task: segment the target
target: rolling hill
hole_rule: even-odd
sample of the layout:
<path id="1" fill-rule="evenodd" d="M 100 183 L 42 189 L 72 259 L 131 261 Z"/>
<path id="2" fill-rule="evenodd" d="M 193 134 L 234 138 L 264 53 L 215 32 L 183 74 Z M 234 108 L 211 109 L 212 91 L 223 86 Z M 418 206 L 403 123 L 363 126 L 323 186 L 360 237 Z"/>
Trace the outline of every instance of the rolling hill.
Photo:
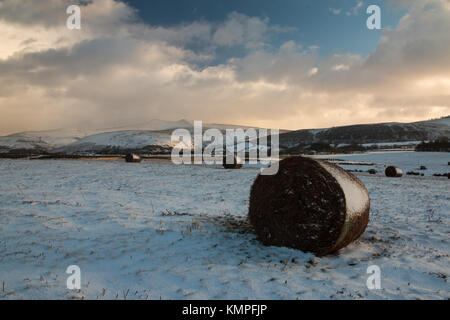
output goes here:
<path id="1" fill-rule="evenodd" d="M 139 131 L 150 131 L 167 130 L 175 128 L 188 128 L 192 126 L 187 120 L 173 121 L 153 120 L 143 123 L 119 127 L 108 128 L 92 130 L 66 129 L 61 129 L 45 131 L 35 131 L 23 132 L 1 137 L 0 138 L 0 153 L 34 153 L 49 152 L 53 150 L 59 150 L 63 151 L 65 146 L 69 146 L 75 143 L 75 148 L 83 149 L 80 144 L 92 145 L 102 141 L 96 141 L 95 137 L 82 141 L 85 138 L 98 135 L 98 134 L 115 132 L 130 131 L 134 130 Z M 144 135 L 139 135 L 135 134 L 134 136 L 139 137 L 138 142 L 142 140 Z M 97 139 L 101 139 L 107 139 L 104 135 Z M 97 151 L 99 148 L 95 148 Z"/>
<path id="2" fill-rule="evenodd" d="M 169 153 L 173 146 L 171 139 L 172 131 L 177 128 L 185 128 L 192 132 L 193 128 L 192 122 L 187 120 L 174 121 L 152 120 L 141 124 L 94 130 L 63 129 L 59 130 L 26 132 L 0 137 L 0 153 L 12 153 L 37 154 L 41 153 L 88 154 L 122 154 L 128 152 L 137 152 L 149 154 L 164 154 Z M 322 129 L 306 129 L 294 131 L 281 130 L 279 136 L 281 149 L 289 149 L 314 143 L 343 144 L 385 144 L 402 142 L 406 144 L 413 144 L 418 141 L 431 140 L 443 136 L 450 137 L 450 116 L 439 119 L 409 123 L 387 123 L 345 126 Z M 251 127 L 221 124 L 204 124 L 204 129 L 215 128 L 221 130 L 241 128 L 246 129 Z"/>
<path id="3" fill-rule="evenodd" d="M 332 144 L 370 144 L 396 142 L 424 141 L 435 139 L 441 136 L 450 137 L 450 116 L 441 119 L 409 123 L 388 123 L 344 126 L 322 129 L 298 130 L 280 134 L 280 148 L 291 148 L 303 145 L 320 142 Z"/>
<path id="4" fill-rule="evenodd" d="M 102 133 L 89 136 L 71 144 L 50 150 L 51 153 L 70 154 L 122 154 L 130 152 L 149 154 L 163 154 L 170 153 L 173 146 L 171 142 L 171 130 L 160 131 L 140 130 L 128 130 L 124 131 L 118 131 Z"/>

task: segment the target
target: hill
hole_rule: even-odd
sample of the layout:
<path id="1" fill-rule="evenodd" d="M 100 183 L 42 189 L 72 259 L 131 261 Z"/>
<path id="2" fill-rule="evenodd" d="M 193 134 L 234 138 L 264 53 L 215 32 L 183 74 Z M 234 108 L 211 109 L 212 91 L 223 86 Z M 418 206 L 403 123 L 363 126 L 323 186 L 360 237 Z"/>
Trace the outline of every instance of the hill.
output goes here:
<path id="1" fill-rule="evenodd" d="M 172 148 L 171 137 L 172 131 L 177 128 L 185 128 L 192 132 L 193 128 L 192 122 L 187 120 L 172 121 L 158 120 L 151 120 L 143 123 L 118 127 L 94 130 L 62 129 L 58 130 L 26 132 L 0 137 L 0 153 L 21 154 L 60 153 L 74 154 L 78 153 L 87 154 L 122 154 L 128 152 L 136 152 L 150 154 L 168 154 Z M 444 137 L 450 138 L 450 116 L 439 119 L 409 123 L 388 123 L 342 126 L 323 129 L 308 129 L 293 131 L 281 130 L 279 136 L 281 149 L 285 151 L 299 149 L 313 145 L 357 145 L 361 144 L 367 146 L 373 144 L 417 144 L 422 141 L 429 141 Z M 251 127 L 222 124 L 203 124 L 204 129 L 214 128 L 221 130 L 241 128 L 246 129 Z"/>
<path id="2" fill-rule="evenodd" d="M 441 119 L 409 123 L 385 123 L 375 124 L 355 125 L 336 127 L 325 129 L 310 129 L 294 131 L 280 134 L 280 147 L 285 148 L 291 148 L 314 143 L 325 143 L 338 145 L 341 144 L 369 144 L 420 141 L 426 141 L 436 139 L 442 136 L 446 137 L 450 137 L 450 116 Z"/>

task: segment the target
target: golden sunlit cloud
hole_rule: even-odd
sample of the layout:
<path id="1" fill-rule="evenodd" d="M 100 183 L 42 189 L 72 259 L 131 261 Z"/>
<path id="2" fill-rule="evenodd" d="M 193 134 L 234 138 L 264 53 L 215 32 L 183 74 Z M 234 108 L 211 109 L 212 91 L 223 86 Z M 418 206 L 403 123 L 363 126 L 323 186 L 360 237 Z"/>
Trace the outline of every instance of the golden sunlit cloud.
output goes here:
<path id="1" fill-rule="evenodd" d="M 82 7 L 83 21 L 82 31 L 70 31 L 65 26 L 65 7 L 68 1 L 42 0 L 39 6 L 29 5 L 29 1 L 5 0 L 0 5 L 0 132 L 4 134 L 18 131 L 50 129 L 62 127 L 107 127 L 157 118 L 171 120 L 186 118 L 218 123 L 230 123 L 289 129 L 324 127 L 357 123 L 371 123 L 385 121 L 413 121 L 450 114 L 450 14 L 447 1 L 429 0 L 412 3 L 409 12 L 394 30 L 385 30 L 377 49 L 367 57 L 349 52 L 322 57 L 317 54 L 318 48 L 305 48 L 299 43 L 288 41 L 276 48 L 267 49 L 266 38 L 271 33 L 282 32 L 282 28 L 272 26 L 269 20 L 232 13 L 223 23 L 214 25 L 204 21 L 175 27 L 149 26 L 137 21 L 134 10 L 123 3 L 111 0 L 95 0 Z M 237 45 L 245 47 L 246 55 L 214 65 L 208 63 L 214 60 L 215 47 Z M 195 53 L 186 45 L 191 39 L 209 46 L 207 50 Z M 20 8 L 29 14 L 20 15 Z"/>

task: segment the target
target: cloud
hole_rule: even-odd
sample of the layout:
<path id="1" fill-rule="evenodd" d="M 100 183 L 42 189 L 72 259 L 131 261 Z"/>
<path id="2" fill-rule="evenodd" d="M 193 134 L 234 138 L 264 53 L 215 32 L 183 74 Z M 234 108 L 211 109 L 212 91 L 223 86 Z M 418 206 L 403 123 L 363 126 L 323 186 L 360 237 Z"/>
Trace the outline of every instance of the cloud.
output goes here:
<path id="1" fill-rule="evenodd" d="M 329 11 L 335 15 L 339 15 L 342 11 L 342 9 L 329 8 Z"/>
<path id="2" fill-rule="evenodd" d="M 356 15 L 358 15 L 360 10 L 364 4 L 363 1 L 357 1 L 356 5 L 353 7 L 348 11 L 346 13 L 347 16 Z"/>
<path id="3" fill-rule="evenodd" d="M 305 48 L 296 41 L 286 41 L 278 46 L 273 46 L 271 39 L 281 32 L 290 32 L 290 28 L 271 25 L 270 20 L 232 12 L 222 23 L 201 21 L 169 27 L 147 25 L 139 21 L 133 9 L 120 2 L 109 0 L 87 1 L 82 8 L 82 31 L 67 31 L 64 21 L 59 23 L 60 16 L 66 17 L 65 11 L 52 11 L 60 5 L 64 8 L 65 1 L 41 0 L 41 6 L 30 6 L 28 1 L 0 1 L 0 42 L 0 128 L 3 133 L 64 127 L 107 127 L 157 118 L 176 120 L 183 118 L 292 129 L 380 121 L 414 120 L 450 114 L 450 34 L 450 11 L 447 0 L 427 0 L 414 2 L 395 30 L 384 29 L 379 45 L 373 53 L 366 57 L 351 52 L 321 56 L 318 48 Z M 241 48 L 245 54 L 214 63 L 219 49 Z M 19 13 L 19 7 L 28 11 Z"/>
<path id="4" fill-rule="evenodd" d="M 81 1 L 77 3 L 82 7 L 82 31 L 74 32 L 65 28 L 67 16 L 66 12 L 67 6 L 78 2 L 65 0 L 45 0 L 39 1 L 39 5 L 32 1 L 18 0 L 3 0 L 0 4 L 0 28 L 2 32 L 2 45 L 0 49 L 0 59 L 4 59 L 16 53 L 33 52 L 42 50 L 69 47 L 84 40 L 108 36 L 126 35 L 130 36 L 138 29 L 142 27 L 137 22 L 137 18 L 135 10 L 120 2 L 109 0 Z"/>
<path id="5" fill-rule="evenodd" d="M 250 18 L 242 14 L 234 12 L 229 16 L 228 20 L 215 31 L 212 39 L 217 45 L 224 46 L 233 46 L 246 44 L 251 47 L 258 47 L 264 45 L 265 36 L 268 30 L 268 19 L 262 20 L 258 18 Z"/>
<path id="6" fill-rule="evenodd" d="M 350 67 L 347 65 L 342 64 L 338 64 L 338 65 L 333 66 L 332 70 L 335 71 L 345 71 L 349 70 Z"/>
<path id="7" fill-rule="evenodd" d="M 319 70 L 317 67 L 313 67 L 315 68 L 311 68 L 308 73 L 309 78 L 310 77 L 313 76 L 317 74 Z"/>
<path id="8" fill-rule="evenodd" d="M 33 26 L 56 27 L 64 25 L 67 17 L 66 10 L 68 6 L 76 4 L 82 7 L 83 15 L 89 22 L 89 28 L 93 29 L 97 29 L 101 26 L 106 27 L 101 29 L 101 31 L 106 31 L 106 29 L 118 24 L 136 20 L 136 11 L 122 2 L 107 0 L 97 0 L 93 1 L 83 0 L 46 0 L 40 1 L 38 6 L 33 1 L 15 0 L 3 0 L 0 4 L 0 19 L 15 24 Z"/>
<path id="9" fill-rule="evenodd" d="M 268 18 L 249 17 L 243 14 L 232 12 L 224 23 L 219 25 L 214 32 L 212 39 L 213 43 L 219 46 L 227 47 L 240 46 L 244 46 L 249 49 L 259 49 L 268 46 L 267 41 L 273 36 L 283 33 L 291 32 L 297 30 L 294 28 L 283 27 L 275 25 L 271 25 Z"/>

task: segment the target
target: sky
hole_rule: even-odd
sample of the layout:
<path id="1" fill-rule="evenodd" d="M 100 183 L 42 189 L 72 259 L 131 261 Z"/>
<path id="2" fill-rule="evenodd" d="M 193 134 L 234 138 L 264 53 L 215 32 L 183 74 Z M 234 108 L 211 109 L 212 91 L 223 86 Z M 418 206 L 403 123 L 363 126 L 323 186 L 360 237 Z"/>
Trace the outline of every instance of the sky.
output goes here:
<path id="1" fill-rule="evenodd" d="M 364 1 L 346 0 L 330 0 L 326 1 L 308 0 L 206 0 L 166 0 L 150 1 L 133 0 L 125 2 L 139 10 L 139 17 L 149 24 L 169 27 L 198 21 L 223 22 L 234 11 L 250 17 L 257 17 L 263 20 L 268 18 L 271 24 L 291 28 L 289 32 L 281 33 L 269 40 L 270 44 L 278 47 L 287 41 L 293 40 L 305 46 L 320 46 L 320 55 L 327 55 L 332 53 L 355 52 L 367 55 L 375 49 L 382 32 L 368 32 L 366 25 L 367 16 L 364 12 L 368 5 L 364 6 Z M 404 8 L 387 4 L 382 0 L 373 0 L 369 3 L 379 5 L 384 11 L 383 21 L 385 28 L 395 27 L 402 16 L 407 12 Z"/>
<path id="2" fill-rule="evenodd" d="M 65 128 L 102 128 L 142 123 L 151 119 L 177 120 L 184 119 L 285 129 L 319 128 L 351 124 L 399 121 L 408 122 L 450 115 L 450 0 L 239 0 L 163 0 L 143 1 L 85 0 L 81 1 L 57 0 L 0 0 L 0 131 L 2 135 L 16 132 Z M 366 25 L 368 5 L 380 5 L 382 16 L 382 30 L 369 30 Z M 71 30 L 66 27 L 67 7 L 77 3 L 81 8 L 81 30 Z"/>

